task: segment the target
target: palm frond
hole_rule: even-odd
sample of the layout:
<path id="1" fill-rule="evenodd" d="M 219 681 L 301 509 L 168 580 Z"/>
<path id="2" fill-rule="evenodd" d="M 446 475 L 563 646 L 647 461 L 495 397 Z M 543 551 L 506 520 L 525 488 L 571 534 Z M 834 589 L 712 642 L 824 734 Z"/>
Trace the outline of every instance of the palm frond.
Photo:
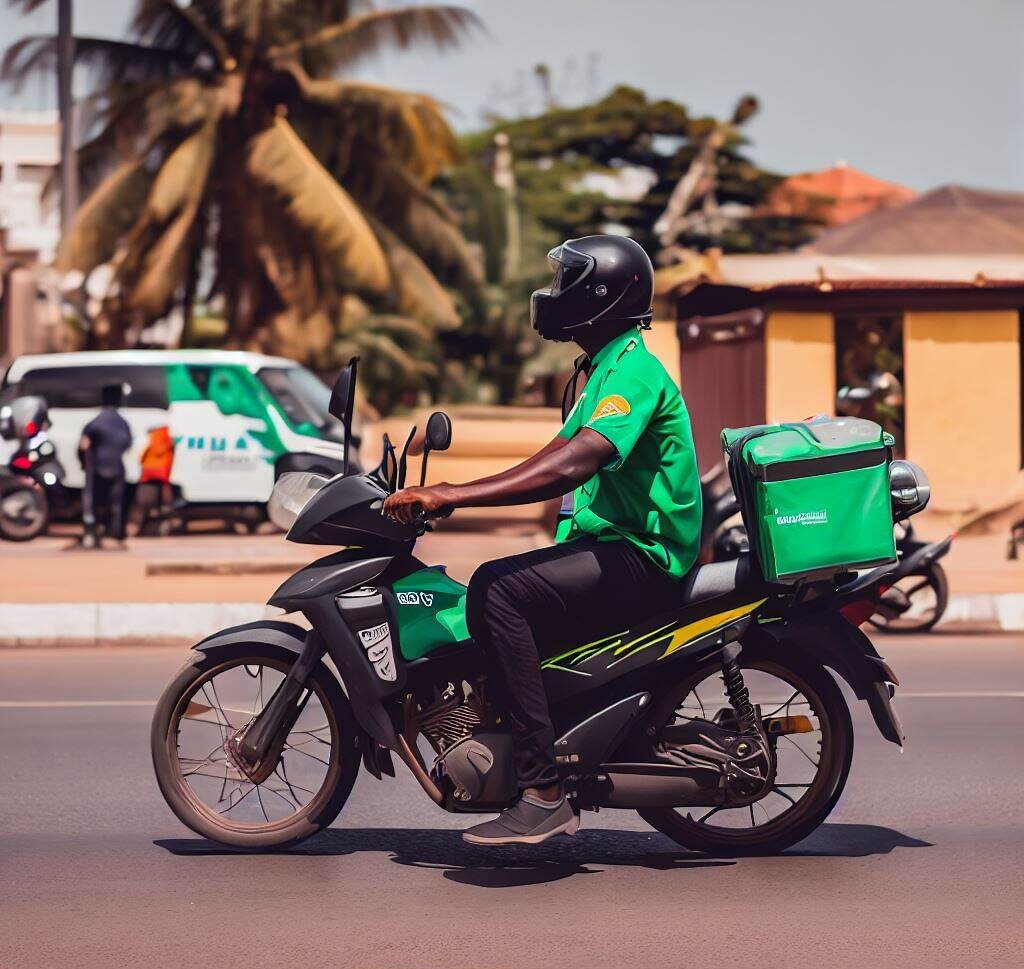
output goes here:
<path id="1" fill-rule="evenodd" d="M 441 105 L 429 96 L 365 82 L 300 78 L 302 92 L 308 103 L 330 110 L 342 137 L 350 139 L 360 136 L 397 161 L 428 185 L 441 170 L 459 157 L 459 142 L 444 117 Z"/>
<path id="2" fill-rule="evenodd" d="M 323 28 L 303 38 L 272 47 L 268 53 L 271 58 L 277 60 L 297 57 L 312 53 L 329 54 L 334 67 L 351 64 L 365 56 L 376 53 L 385 46 L 393 45 L 403 50 L 422 42 L 431 43 L 440 51 L 455 47 L 470 29 L 482 29 L 482 22 L 476 14 L 464 8 L 452 6 L 418 6 L 403 8 L 371 11 Z"/>
<path id="3" fill-rule="evenodd" d="M 191 250 L 188 243 L 197 212 L 197 206 L 189 206 L 171 222 L 155 243 L 147 248 L 142 265 L 132 279 L 121 279 L 125 304 L 148 320 L 156 318 L 166 312 L 179 286 L 183 282 L 191 257 Z"/>
<path id="4" fill-rule="evenodd" d="M 173 0 L 140 0 L 131 27 L 135 35 L 159 46 L 174 49 L 183 49 L 190 39 L 196 39 L 213 54 L 219 68 L 226 70 L 232 69 L 233 58 L 226 40 L 211 24 L 196 3 L 185 5 Z"/>
<path id="5" fill-rule="evenodd" d="M 387 262 L 376 238 L 349 194 L 338 184 L 316 159 L 284 118 L 278 116 L 270 126 L 249 141 L 245 169 L 255 181 L 276 196 L 292 220 L 310 234 L 321 251 L 329 256 L 338 284 L 381 294 L 390 282 Z"/>
<path id="6" fill-rule="evenodd" d="M 460 320 L 452 299 L 419 257 L 392 232 L 377 220 L 371 218 L 371 224 L 382 244 L 388 259 L 394 283 L 393 287 L 394 303 L 401 314 L 440 329 L 454 329 L 458 327 Z"/>
<path id="7" fill-rule="evenodd" d="M 63 237 L 57 259 L 57 268 L 64 272 L 76 269 L 86 274 L 113 256 L 119 241 L 135 220 L 152 180 L 151 176 L 137 160 L 123 163 L 102 182 L 79 209 L 71 226 Z"/>
<path id="8" fill-rule="evenodd" d="M 165 312 L 185 274 L 191 259 L 192 230 L 198 214 L 216 151 L 217 121 L 213 118 L 180 143 L 159 169 L 147 199 L 145 211 L 129 237 L 126 256 L 117 272 L 126 305 L 150 319 Z"/>
<path id="9" fill-rule="evenodd" d="M 159 169 L 148 197 L 145 216 L 156 224 L 163 224 L 187 208 L 198 203 L 205 189 L 206 181 L 216 148 L 216 118 L 210 118 L 205 124 L 182 141 L 174 150 Z"/>
<path id="10" fill-rule="evenodd" d="M 171 68 L 187 66 L 190 59 L 179 51 L 95 37 L 75 37 L 75 63 L 94 69 L 108 82 L 138 81 L 154 77 L 166 77 Z M 30 76 L 51 72 L 56 68 L 57 38 L 52 35 L 29 35 L 8 46 L 0 66 L 0 78 L 10 83 L 18 90 Z"/>

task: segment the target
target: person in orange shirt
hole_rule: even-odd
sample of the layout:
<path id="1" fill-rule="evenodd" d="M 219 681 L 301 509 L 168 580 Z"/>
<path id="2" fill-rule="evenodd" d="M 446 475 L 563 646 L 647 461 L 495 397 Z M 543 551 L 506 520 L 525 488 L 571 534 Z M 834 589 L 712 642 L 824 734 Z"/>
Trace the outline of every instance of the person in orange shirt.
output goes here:
<path id="1" fill-rule="evenodd" d="M 141 465 L 140 484 L 153 484 L 158 498 L 155 503 L 144 508 L 142 520 L 139 527 L 141 533 L 151 516 L 155 515 L 162 520 L 161 525 L 167 520 L 163 518 L 171 509 L 173 498 L 173 491 L 170 479 L 174 456 L 174 443 L 168 426 L 164 425 L 150 429 L 146 447 L 141 457 Z"/>

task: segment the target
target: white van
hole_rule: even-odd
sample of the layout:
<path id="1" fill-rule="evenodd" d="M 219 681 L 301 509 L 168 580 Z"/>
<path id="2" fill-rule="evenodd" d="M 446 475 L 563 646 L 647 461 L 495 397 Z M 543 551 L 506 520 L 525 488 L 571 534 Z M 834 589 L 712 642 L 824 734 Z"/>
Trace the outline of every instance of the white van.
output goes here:
<path id="1" fill-rule="evenodd" d="M 175 444 L 171 482 L 187 503 L 265 504 L 280 472 L 296 470 L 334 474 L 342 471 L 343 433 L 341 423 L 327 413 L 330 391 L 313 373 L 291 360 L 238 351 L 188 350 L 124 350 L 21 356 L 12 362 L 0 387 L 0 402 L 24 395 L 41 395 L 49 404 L 50 436 L 66 474 L 64 485 L 81 489 L 85 478 L 76 452 L 83 427 L 98 412 L 102 387 L 121 383 L 127 388 L 121 412 L 132 428 L 133 446 L 125 457 L 127 480 L 134 483 L 140 476 L 140 458 L 152 429 L 166 425 Z M 0 440 L 0 465 L 6 464 L 14 450 L 14 442 Z"/>

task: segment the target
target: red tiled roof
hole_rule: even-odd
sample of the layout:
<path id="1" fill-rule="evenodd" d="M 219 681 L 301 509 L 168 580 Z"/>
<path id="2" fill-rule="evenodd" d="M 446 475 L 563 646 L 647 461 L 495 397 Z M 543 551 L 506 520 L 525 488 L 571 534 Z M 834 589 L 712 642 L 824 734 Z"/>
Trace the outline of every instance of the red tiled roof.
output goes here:
<path id="1" fill-rule="evenodd" d="M 771 214 L 811 218 L 832 226 L 842 225 L 866 213 L 902 205 L 914 198 L 916 193 L 908 187 L 878 179 L 844 163 L 828 169 L 791 176 L 780 183 L 771 191 L 765 204 L 765 210 Z"/>

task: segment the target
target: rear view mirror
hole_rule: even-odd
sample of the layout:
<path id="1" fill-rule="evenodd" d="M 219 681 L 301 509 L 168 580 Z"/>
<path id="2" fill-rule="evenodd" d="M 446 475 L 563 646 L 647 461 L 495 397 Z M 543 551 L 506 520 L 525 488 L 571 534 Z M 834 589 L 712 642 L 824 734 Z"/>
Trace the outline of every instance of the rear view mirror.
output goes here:
<path id="1" fill-rule="evenodd" d="M 339 375 L 334 386 L 328 406 L 328 412 L 343 423 L 344 428 L 343 453 L 343 474 L 347 475 L 349 466 L 349 453 L 352 436 L 352 425 L 358 357 L 353 357 Z"/>
<path id="2" fill-rule="evenodd" d="M 930 484 L 923 470 L 913 462 L 902 460 L 894 460 L 889 466 L 889 484 L 894 522 L 904 520 L 921 511 L 926 507 L 930 499 Z"/>
<path id="3" fill-rule="evenodd" d="M 439 411 L 433 413 L 428 420 L 426 428 L 424 451 L 443 451 L 449 449 L 452 438 L 452 422 L 448 415 Z"/>
<path id="4" fill-rule="evenodd" d="M 448 415 L 439 411 L 433 413 L 429 418 L 426 426 L 421 467 L 420 486 L 424 485 L 426 478 L 427 463 L 430 452 L 447 450 L 450 446 L 452 438 L 452 423 Z"/>
<path id="5" fill-rule="evenodd" d="M 329 413 L 337 419 L 344 421 L 346 416 L 351 410 L 354 397 L 356 365 L 358 358 L 353 358 L 339 374 L 333 389 L 328 406 Z"/>

